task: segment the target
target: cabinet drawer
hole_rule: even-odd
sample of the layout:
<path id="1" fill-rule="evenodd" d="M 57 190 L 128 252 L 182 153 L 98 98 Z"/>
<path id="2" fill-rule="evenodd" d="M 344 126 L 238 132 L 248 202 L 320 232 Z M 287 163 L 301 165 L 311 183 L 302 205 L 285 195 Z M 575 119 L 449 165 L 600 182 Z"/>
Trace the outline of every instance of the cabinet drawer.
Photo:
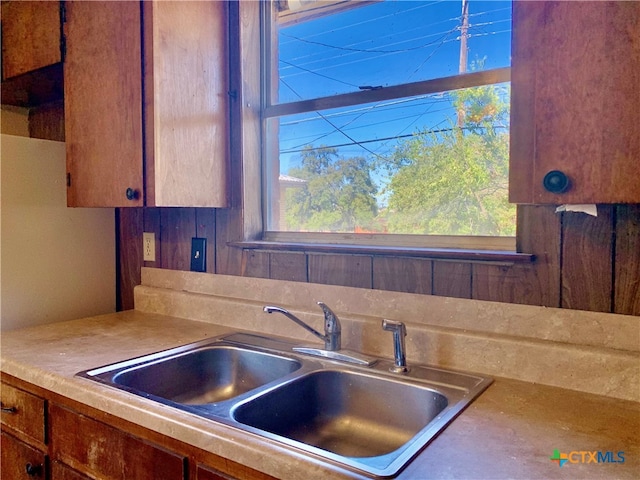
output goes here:
<path id="1" fill-rule="evenodd" d="M 144 480 L 160 478 L 168 480 L 184 480 L 185 458 L 129 435 L 117 429 L 86 416 L 52 403 L 49 410 L 51 454 L 54 461 L 59 461 L 80 472 L 105 480 L 117 479 L 126 480 Z"/>
<path id="2" fill-rule="evenodd" d="M 13 480 L 46 478 L 46 469 L 45 454 L 13 437 L 4 432 L 1 433 L 0 450 L 1 454 L 0 467 L 0 478 Z"/>
<path id="3" fill-rule="evenodd" d="M 1 424 L 25 435 L 38 442 L 45 443 L 45 400 L 37 396 L 9 385 L 3 383 L 0 393 L 0 399 L 2 408 L 1 417 Z"/>

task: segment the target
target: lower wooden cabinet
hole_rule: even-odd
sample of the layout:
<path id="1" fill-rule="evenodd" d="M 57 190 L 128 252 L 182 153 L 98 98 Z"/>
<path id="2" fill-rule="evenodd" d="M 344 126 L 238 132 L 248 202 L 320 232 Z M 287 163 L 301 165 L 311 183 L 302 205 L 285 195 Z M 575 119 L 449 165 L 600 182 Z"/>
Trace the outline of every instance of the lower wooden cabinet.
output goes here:
<path id="1" fill-rule="evenodd" d="M 0 451 L 0 478 L 13 480 L 34 478 L 39 479 L 49 478 L 47 466 L 46 427 L 45 421 L 46 415 L 46 401 L 41 397 L 2 382 L 0 390 L 0 423 L 2 427 Z"/>
<path id="2" fill-rule="evenodd" d="M 45 440 L 45 400 L 24 390 L 16 388 L 10 385 L 2 384 L 0 395 L 1 414 L 0 421 L 2 425 L 16 432 L 20 435 L 24 435 L 27 439 L 39 444 L 43 444 Z"/>
<path id="3" fill-rule="evenodd" d="M 266 480 L 273 478 L 260 472 L 175 440 L 120 420 L 112 424 L 109 416 L 90 407 L 84 406 L 22 381 L 3 375 L 1 387 L 2 399 L 2 432 L 0 478 L 12 480 L 28 479 L 63 480 L 227 480 L 231 479 Z"/>
<path id="4" fill-rule="evenodd" d="M 54 461 L 51 465 L 51 480 L 92 480 L 91 478 L 79 473 L 71 468 L 58 461 Z"/>
<path id="5" fill-rule="evenodd" d="M 197 466 L 196 473 L 196 480 L 227 480 L 233 477 L 221 474 L 221 473 L 200 465 Z"/>
<path id="6" fill-rule="evenodd" d="M 26 479 L 40 479 L 49 478 L 46 468 L 46 454 L 36 448 L 32 447 L 3 431 L 1 434 L 0 451 L 0 478 L 13 480 Z"/>
<path id="7" fill-rule="evenodd" d="M 84 471 L 102 479 L 144 480 L 151 479 L 181 480 L 185 478 L 185 457 L 175 454 L 155 445 L 143 441 L 108 425 L 55 404 L 49 406 L 49 418 L 51 453 L 52 458 L 70 466 L 79 471 Z"/>

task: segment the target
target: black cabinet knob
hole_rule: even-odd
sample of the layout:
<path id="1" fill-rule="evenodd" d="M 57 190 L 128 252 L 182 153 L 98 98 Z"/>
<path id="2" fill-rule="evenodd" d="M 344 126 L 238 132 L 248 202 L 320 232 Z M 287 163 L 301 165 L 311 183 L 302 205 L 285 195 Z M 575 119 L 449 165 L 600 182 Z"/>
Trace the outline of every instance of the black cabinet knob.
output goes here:
<path id="1" fill-rule="evenodd" d="M 137 200 L 139 197 L 139 191 L 135 189 L 131 188 L 127 188 L 126 193 L 126 198 L 129 200 Z"/>
<path id="2" fill-rule="evenodd" d="M 34 465 L 30 463 L 27 463 L 25 467 L 25 468 L 27 475 L 32 476 L 40 476 L 42 472 L 43 466 L 41 465 Z"/>
<path id="3" fill-rule="evenodd" d="M 564 192 L 568 190 L 570 186 L 570 182 L 568 177 L 564 172 L 557 170 L 552 170 L 545 175 L 543 179 L 543 185 L 546 190 L 552 193 L 559 194 Z"/>

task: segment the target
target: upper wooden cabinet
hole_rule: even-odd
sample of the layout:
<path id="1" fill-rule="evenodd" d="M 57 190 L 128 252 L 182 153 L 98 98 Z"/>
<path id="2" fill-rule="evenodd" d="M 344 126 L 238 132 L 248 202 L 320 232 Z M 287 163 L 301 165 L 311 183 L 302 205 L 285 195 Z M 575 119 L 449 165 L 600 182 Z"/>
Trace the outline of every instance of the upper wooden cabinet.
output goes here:
<path id="1" fill-rule="evenodd" d="M 62 65 L 61 4 L 56 1 L 16 1 L 2 2 L 1 8 L 2 36 L 2 103 L 30 107 L 62 98 Z"/>
<path id="2" fill-rule="evenodd" d="M 529 2 L 513 1 L 513 18 L 510 191 L 510 201 L 516 203 L 558 204 L 569 203 L 640 203 L 640 65 L 640 2 Z M 569 182 L 568 187 L 563 193 L 552 193 L 543 186 L 545 175 L 554 171 L 564 172 Z M 550 188 L 562 186 L 562 176 L 557 174 Z"/>
<path id="3" fill-rule="evenodd" d="M 46 1 L 27 2 L 21 1 L 2 2 L 2 69 L 3 79 L 10 78 L 57 63 L 61 61 L 60 34 L 60 2 Z"/>
<path id="4" fill-rule="evenodd" d="M 66 2 L 66 19 L 64 26 L 67 48 L 64 66 L 65 82 L 65 120 L 69 206 L 113 207 L 136 206 L 227 207 L 228 121 L 228 7 L 226 2 L 204 1 L 85 2 L 81 0 Z"/>

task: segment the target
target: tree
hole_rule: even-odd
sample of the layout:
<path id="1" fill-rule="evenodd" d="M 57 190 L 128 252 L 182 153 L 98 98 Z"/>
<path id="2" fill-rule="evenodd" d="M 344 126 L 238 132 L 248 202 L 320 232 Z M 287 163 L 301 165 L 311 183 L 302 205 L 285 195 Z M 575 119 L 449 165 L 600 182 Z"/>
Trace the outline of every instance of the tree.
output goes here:
<path id="1" fill-rule="evenodd" d="M 410 139 L 400 143 L 392 156 L 388 165 L 392 175 L 387 187 L 389 231 L 400 233 L 455 235 L 515 235 L 515 206 L 508 204 L 508 103 L 501 99 L 497 86 L 483 86 L 452 92 L 454 109 L 463 113 L 462 129 L 455 126 L 455 122 L 450 118 L 450 128 L 440 133 L 420 132 Z"/>
<path id="2" fill-rule="evenodd" d="M 353 232 L 356 227 L 369 224 L 377 214 L 376 194 L 378 190 L 371 177 L 371 164 L 363 157 L 340 157 L 336 148 L 306 146 L 302 152 L 300 166 L 290 169 L 288 174 L 306 181 L 301 188 L 289 189 L 286 194 L 286 220 L 288 228 L 300 231 L 326 231 Z"/>

